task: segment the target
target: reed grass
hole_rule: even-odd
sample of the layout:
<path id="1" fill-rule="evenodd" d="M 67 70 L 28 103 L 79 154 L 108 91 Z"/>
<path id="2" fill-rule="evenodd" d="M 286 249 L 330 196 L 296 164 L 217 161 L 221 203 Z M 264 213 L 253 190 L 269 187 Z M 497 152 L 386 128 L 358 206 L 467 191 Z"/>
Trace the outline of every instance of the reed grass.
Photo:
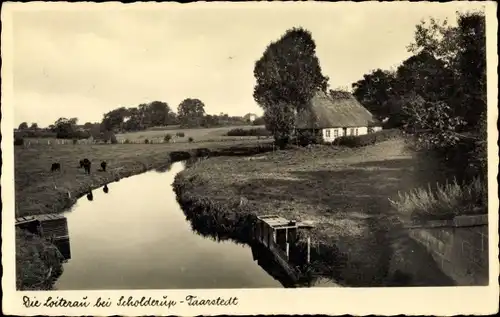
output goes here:
<path id="1" fill-rule="evenodd" d="M 433 189 L 430 184 L 426 187 L 419 187 L 403 193 L 399 192 L 397 200 L 390 200 L 391 204 L 401 215 L 405 215 L 411 219 L 420 220 L 444 220 L 453 219 L 455 216 L 467 214 L 477 214 L 486 213 L 486 203 L 485 199 L 487 192 L 486 184 L 482 182 L 479 178 L 474 178 L 473 181 L 467 184 L 459 184 L 455 179 L 451 182 L 447 182 L 443 184 L 437 184 Z"/>

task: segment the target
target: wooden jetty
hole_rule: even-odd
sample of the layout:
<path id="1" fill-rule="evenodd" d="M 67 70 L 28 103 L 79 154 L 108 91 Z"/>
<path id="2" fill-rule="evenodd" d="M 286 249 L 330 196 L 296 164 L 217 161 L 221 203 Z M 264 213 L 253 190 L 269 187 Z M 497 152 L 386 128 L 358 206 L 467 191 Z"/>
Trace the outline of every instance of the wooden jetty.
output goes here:
<path id="1" fill-rule="evenodd" d="M 26 230 L 33 234 L 37 235 L 44 239 L 49 240 L 57 247 L 66 260 L 71 258 L 71 254 L 69 244 L 69 237 L 67 219 L 65 216 L 57 214 L 44 214 L 46 215 L 26 216 L 16 218 L 15 224 L 18 228 Z"/>
<path id="2" fill-rule="evenodd" d="M 257 222 L 254 231 L 254 238 L 271 252 L 276 260 L 293 280 L 297 281 L 299 277 L 299 273 L 294 266 L 290 264 L 289 260 L 290 252 L 290 246 L 296 244 L 298 236 L 298 231 L 300 228 L 309 229 L 313 227 L 313 225 L 309 223 L 290 220 L 284 218 L 276 215 L 264 215 L 262 216 L 257 216 Z M 307 249 L 307 263 L 310 263 L 310 238 L 308 238 Z"/>

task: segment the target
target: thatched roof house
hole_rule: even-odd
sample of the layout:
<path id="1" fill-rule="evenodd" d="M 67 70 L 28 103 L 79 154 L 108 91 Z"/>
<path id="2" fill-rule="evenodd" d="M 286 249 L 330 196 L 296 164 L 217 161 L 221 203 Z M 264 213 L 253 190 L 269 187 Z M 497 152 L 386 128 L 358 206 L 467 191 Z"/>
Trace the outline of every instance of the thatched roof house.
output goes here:
<path id="1" fill-rule="evenodd" d="M 313 97 L 310 102 L 309 108 L 301 111 L 297 113 L 296 129 L 301 130 L 311 130 L 316 132 L 321 131 L 324 140 L 328 142 L 332 141 L 337 137 L 347 135 L 360 135 L 369 133 L 374 131 L 381 130 L 382 123 L 374 117 L 375 116 L 358 102 L 350 92 L 338 91 L 332 91 L 330 96 L 323 92 L 317 92 Z"/>

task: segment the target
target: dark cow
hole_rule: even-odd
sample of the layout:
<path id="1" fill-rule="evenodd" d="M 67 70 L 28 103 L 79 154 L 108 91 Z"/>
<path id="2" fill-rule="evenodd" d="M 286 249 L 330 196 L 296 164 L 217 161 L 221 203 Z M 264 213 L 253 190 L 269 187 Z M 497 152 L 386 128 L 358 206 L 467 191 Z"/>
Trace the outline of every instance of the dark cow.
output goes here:
<path id="1" fill-rule="evenodd" d="M 104 160 L 102 163 L 101 161 L 101 165 L 102 171 L 106 171 L 106 168 L 107 164 Z"/>
<path id="2" fill-rule="evenodd" d="M 109 191 L 109 190 L 107 186 L 108 185 L 104 185 L 103 190 L 104 193 L 108 193 Z"/>
<path id="3" fill-rule="evenodd" d="M 87 193 L 87 198 L 89 201 L 93 201 L 93 196 L 92 191 L 89 191 L 88 195 Z"/>
<path id="4" fill-rule="evenodd" d="M 60 171 L 61 167 L 60 163 L 53 163 L 51 167 L 51 172 L 58 171 Z"/>
<path id="5" fill-rule="evenodd" d="M 91 162 L 86 158 L 80 161 L 80 166 L 84 168 L 86 173 L 90 174 L 91 166 Z"/>

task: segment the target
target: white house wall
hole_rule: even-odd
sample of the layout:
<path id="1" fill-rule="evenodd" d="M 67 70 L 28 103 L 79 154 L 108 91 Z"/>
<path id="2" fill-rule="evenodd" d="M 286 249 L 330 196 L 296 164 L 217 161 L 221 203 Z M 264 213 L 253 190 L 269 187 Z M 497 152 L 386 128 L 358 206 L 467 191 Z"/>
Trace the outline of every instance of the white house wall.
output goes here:
<path id="1" fill-rule="evenodd" d="M 344 130 L 343 128 L 329 128 L 325 129 L 322 129 L 322 133 L 323 139 L 326 142 L 331 142 L 335 140 L 335 139 L 339 137 L 344 136 Z M 350 127 L 346 129 L 346 133 L 345 135 L 355 135 L 353 136 L 359 135 L 363 135 L 368 134 L 368 128 L 366 127 Z M 337 131 L 337 134 L 335 134 L 335 131 Z"/>

